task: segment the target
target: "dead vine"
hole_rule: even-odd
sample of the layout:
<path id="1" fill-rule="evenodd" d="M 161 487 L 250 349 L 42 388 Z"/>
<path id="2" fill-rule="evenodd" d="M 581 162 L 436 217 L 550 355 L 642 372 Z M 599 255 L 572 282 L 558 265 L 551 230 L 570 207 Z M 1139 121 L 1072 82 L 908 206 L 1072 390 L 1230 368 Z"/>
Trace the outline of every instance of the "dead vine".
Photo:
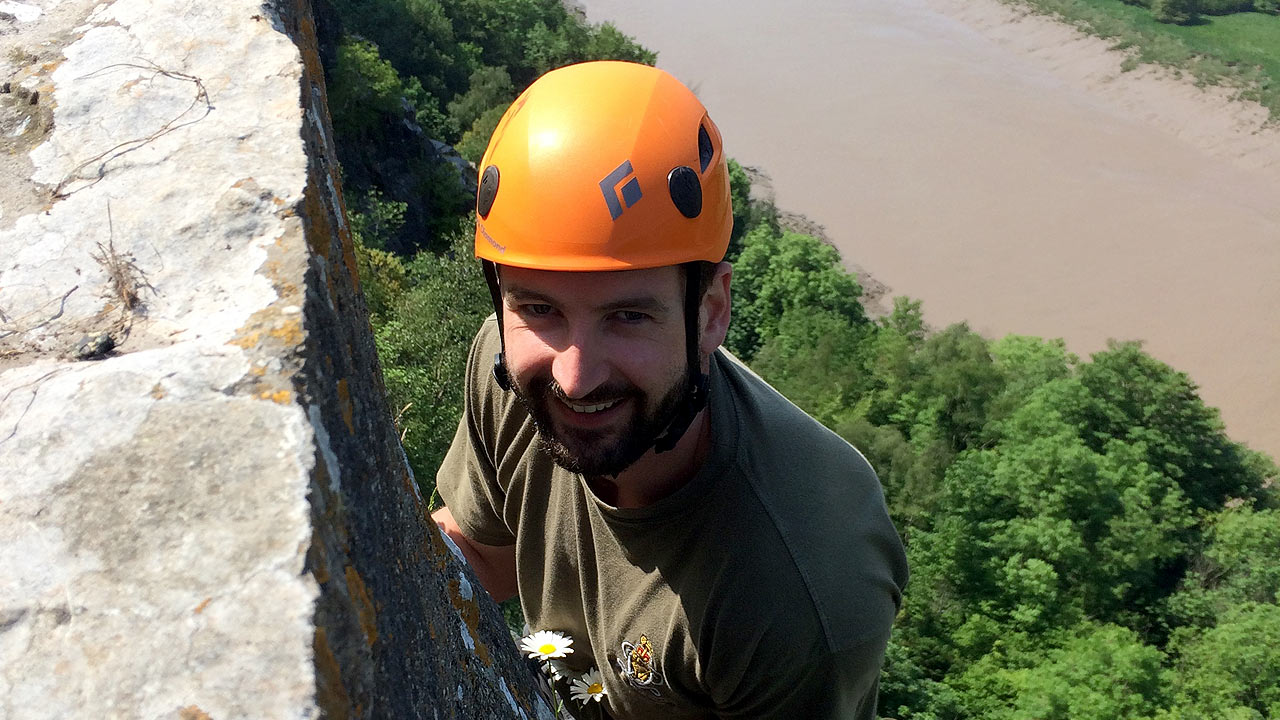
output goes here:
<path id="1" fill-rule="evenodd" d="M 36 314 L 39 310 L 33 312 L 8 324 L 15 325 L 16 329 L 0 331 L 0 340 L 12 335 L 22 333 L 44 326 L 61 317 L 65 310 L 66 299 L 80 287 L 78 285 L 73 287 L 61 296 L 59 303 L 59 309 L 55 314 L 31 326 L 23 326 L 21 322 Z M 7 323 L 7 316 L 4 316 Z"/>
<path id="2" fill-rule="evenodd" d="M 95 184 L 104 177 L 108 163 L 128 153 L 141 148 L 170 133 L 203 120 L 214 109 L 202 80 L 194 75 L 167 70 L 150 61 L 142 60 L 147 64 L 119 63 L 106 66 L 79 79 L 90 78 L 113 68 L 128 67 L 154 71 L 151 77 L 162 76 L 193 83 L 196 89 L 195 97 L 187 108 L 150 135 L 122 142 L 80 163 L 52 190 L 52 196 L 58 200 Z M 205 105 L 203 115 L 183 122 L 178 122 L 201 103 Z M 94 178 L 80 177 L 80 172 L 95 163 L 99 163 Z M 88 185 L 66 192 L 67 185 L 79 180 L 87 181 Z"/>
<path id="3" fill-rule="evenodd" d="M 15 422 L 11 431 L 4 438 L 0 438 L 0 444 L 3 444 L 15 436 L 19 426 L 32 405 L 33 405 L 40 388 L 40 384 L 49 378 L 65 369 L 66 368 L 57 368 L 28 383 L 11 388 L 0 400 L 0 407 L 3 407 L 14 393 L 26 387 L 35 386 L 35 387 L 27 404 Z"/>

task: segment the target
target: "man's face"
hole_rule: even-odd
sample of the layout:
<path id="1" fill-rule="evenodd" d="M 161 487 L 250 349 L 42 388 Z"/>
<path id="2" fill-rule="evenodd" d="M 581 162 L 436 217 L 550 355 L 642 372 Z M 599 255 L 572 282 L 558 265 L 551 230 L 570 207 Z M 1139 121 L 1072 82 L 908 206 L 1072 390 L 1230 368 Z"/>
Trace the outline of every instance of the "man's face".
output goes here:
<path id="1" fill-rule="evenodd" d="M 668 425 L 689 384 L 684 343 L 683 278 L 678 267 L 613 272 L 555 272 L 502 267 L 500 284 L 503 290 L 506 360 L 517 393 L 534 419 L 542 446 L 562 467 L 591 476 L 616 475 L 645 454 L 655 437 Z"/>

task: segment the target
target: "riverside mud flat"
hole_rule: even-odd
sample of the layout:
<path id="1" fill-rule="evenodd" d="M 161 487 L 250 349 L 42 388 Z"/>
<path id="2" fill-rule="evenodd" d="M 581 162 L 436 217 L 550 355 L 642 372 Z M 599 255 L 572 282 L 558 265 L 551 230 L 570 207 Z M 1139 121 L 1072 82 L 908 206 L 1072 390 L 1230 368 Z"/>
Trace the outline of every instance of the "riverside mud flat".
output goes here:
<path id="1" fill-rule="evenodd" d="M 1123 56 L 1065 26 L 990 0 L 816 0 L 785 4 L 751 0 L 706 0 L 702 2 L 581 0 L 590 21 L 609 21 L 659 53 L 659 64 L 693 87 L 712 111 L 731 155 L 770 174 L 779 207 L 808 216 L 825 227 L 849 267 L 864 266 L 895 293 L 923 299 L 928 322 L 938 327 L 963 320 L 990 338 L 1012 333 L 1065 338 L 1072 351 L 1084 355 L 1104 348 L 1108 338 L 1142 340 L 1150 353 L 1192 376 L 1207 403 L 1219 407 L 1231 437 L 1280 457 L 1280 166 L 1280 132 L 1261 128 L 1266 112 L 1152 71 L 1120 72 Z"/>

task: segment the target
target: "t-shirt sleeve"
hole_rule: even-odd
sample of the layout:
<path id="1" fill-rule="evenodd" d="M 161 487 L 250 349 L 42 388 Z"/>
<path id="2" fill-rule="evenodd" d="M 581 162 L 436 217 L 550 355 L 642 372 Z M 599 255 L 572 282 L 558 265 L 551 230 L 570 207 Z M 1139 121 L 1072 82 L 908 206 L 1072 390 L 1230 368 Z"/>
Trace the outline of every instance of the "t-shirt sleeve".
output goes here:
<path id="1" fill-rule="evenodd" d="M 770 668 L 765 677 L 761 677 L 756 688 L 741 697 L 737 707 L 720 711 L 716 714 L 722 718 L 754 718 L 760 720 L 785 720 L 796 718 L 819 720 L 875 720 L 879 680 L 885 644 L 877 639 L 866 643 L 823 654 L 808 662 Z"/>
<path id="2" fill-rule="evenodd" d="M 499 480 L 487 438 L 493 435 L 497 420 L 493 394 L 498 391 L 491 375 L 492 359 L 498 348 L 496 324 L 492 316 L 484 323 L 471 346 L 465 376 L 464 411 L 451 445 L 437 473 L 437 488 L 463 533 L 470 539 L 486 545 L 503 546 L 515 544 L 514 529 L 509 527 L 504 519 L 503 509 L 506 502 L 506 492 Z"/>

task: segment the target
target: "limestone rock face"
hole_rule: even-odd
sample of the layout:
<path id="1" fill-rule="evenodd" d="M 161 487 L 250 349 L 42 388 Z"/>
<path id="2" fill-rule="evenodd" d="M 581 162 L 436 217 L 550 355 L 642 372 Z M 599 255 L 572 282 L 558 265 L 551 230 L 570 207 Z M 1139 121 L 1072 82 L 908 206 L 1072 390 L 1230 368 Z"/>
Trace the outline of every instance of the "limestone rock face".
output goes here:
<path id="1" fill-rule="evenodd" d="M 498 612 L 428 518 L 390 421 L 346 225 L 311 14 L 305 0 L 197 2 L 6 0 L 0 4 L 0 718 L 548 718 Z"/>

